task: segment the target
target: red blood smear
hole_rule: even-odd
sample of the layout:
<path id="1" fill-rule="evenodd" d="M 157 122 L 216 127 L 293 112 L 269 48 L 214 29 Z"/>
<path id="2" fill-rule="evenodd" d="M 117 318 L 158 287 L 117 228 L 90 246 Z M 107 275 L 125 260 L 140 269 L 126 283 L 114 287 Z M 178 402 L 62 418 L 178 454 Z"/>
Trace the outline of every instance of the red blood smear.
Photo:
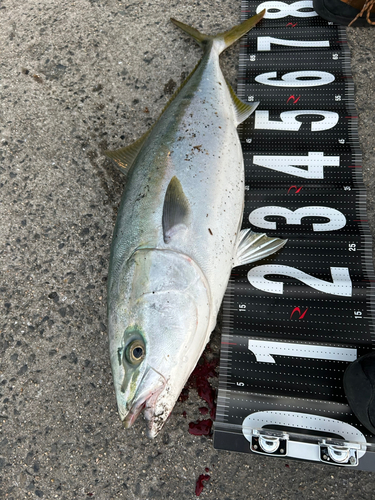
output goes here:
<path id="1" fill-rule="evenodd" d="M 198 394 L 202 399 L 206 401 L 209 407 L 211 417 L 213 418 L 215 417 L 216 409 L 214 402 L 215 398 L 215 392 L 211 386 L 209 385 L 208 381 L 204 381 L 201 383 L 197 384 L 197 388 Z"/>
<path id="2" fill-rule="evenodd" d="M 185 419 L 187 416 L 186 410 L 185 412 L 184 410 L 182 414 Z"/>
<path id="3" fill-rule="evenodd" d="M 203 400 L 207 402 L 210 412 L 211 418 L 215 418 L 216 407 L 215 406 L 215 392 L 209 383 L 208 379 L 213 377 L 217 377 L 216 368 L 218 365 L 219 361 L 218 357 L 210 361 L 206 360 L 204 355 L 203 361 L 196 366 L 189 379 L 186 387 L 196 388 L 199 395 Z"/>
<path id="4" fill-rule="evenodd" d="M 210 469 L 207 467 L 205 468 L 205 472 L 209 472 Z"/>
<path id="5" fill-rule="evenodd" d="M 208 408 L 204 407 L 200 407 L 199 410 L 202 415 L 206 415 L 209 411 Z"/>
<path id="6" fill-rule="evenodd" d="M 203 435 L 211 435 L 211 431 L 213 423 L 211 419 L 201 420 L 203 421 L 194 422 L 190 422 L 189 425 L 189 432 L 190 434 L 198 436 Z"/>
<path id="7" fill-rule="evenodd" d="M 199 496 L 203 490 L 204 487 L 203 482 L 204 481 L 208 481 L 210 478 L 210 476 L 206 474 L 201 474 L 198 478 L 196 484 L 195 492 L 196 496 Z"/>

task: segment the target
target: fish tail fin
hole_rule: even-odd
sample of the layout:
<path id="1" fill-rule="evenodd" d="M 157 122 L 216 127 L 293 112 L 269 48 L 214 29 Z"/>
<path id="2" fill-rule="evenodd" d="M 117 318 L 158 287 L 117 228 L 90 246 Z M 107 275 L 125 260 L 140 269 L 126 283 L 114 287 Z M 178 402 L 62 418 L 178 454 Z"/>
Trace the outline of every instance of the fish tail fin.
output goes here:
<path id="1" fill-rule="evenodd" d="M 171 18 L 171 21 L 177 26 L 191 36 L 204 50 L 211 40 L 220 54 L 223 51 L 230 46 L 255 26 L 255 24 L 261 20 L 267 10 L 264 10 L 240 24 L 235 26 L 227 31 L 213 36 L 204 34 L 198 31 L 198 30 L 175 19 Z"/>
<path id="2" fill-rule="evenodd" d="M 192 27 L 173 18 L 170 18 L 171 21 L 182 30 L 191 36 L 198 44 L 201 48 L 204 48 L 208 41 L 213 40 L 214 37 L 210 36 L 211 35 L 206 35 L 200 32 L 196 29 Z"/>
<path id="3" fill-rule="evenodd" d="M 224 50 L 235 42 L 249 31 L 262 19 L 266 12 L 266 8 L 259 13 L 240 24 L 235 26 L 229 30 L 217 36 L 218 37 L 221 35 L 226 46 L 221 50 Z"/>

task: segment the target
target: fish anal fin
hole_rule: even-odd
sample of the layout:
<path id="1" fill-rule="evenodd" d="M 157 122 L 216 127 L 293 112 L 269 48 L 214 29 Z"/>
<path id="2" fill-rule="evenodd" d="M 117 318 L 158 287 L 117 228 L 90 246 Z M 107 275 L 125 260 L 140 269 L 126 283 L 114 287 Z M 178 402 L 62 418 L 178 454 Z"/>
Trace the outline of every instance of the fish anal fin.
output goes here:
<path id="1" fill-rule="evenodd" d="M 174 176 L 169 183 L 165 196 L 163 208 L 162 222 L 164 242 L 169 243 L 173 237 L 175 235 L 181 231 L 187 230 L 189 220 L 190 206 L 180 182 L 176 176 Z"/>
<path id="2" fill-rule="evenodd" d="M 236 125 L 238 125 L 247 119 L 255 110 L 259 104 L 259 102 L 255 102 L 251 104 L 246 103 L 240 100 L 228 82 L 227 83 L 235 110 L 236 118 L 237 122 Z"/>
<path id="3" fill-rule="evenodd" d="M 136 141 L 130 145 L 113 151 L 103 151 L 106 156 L 114 161 L 116 165 L 122 173 L 126 174 L 128 173 L 150 132 L 150 129 L 145 134 Z"/>
<path id="4" fill-rule="evenodd" d="M 244 265 L 263 259 L 271 255 L 280 249 L 286 244 L 287 240 L 274 237 L 269 237 L 263 233 L 258 233 L 254 232 L 250 229 L 245 229 L 240 232 L 237 245 L 237 250 L 233 267 Z"/>

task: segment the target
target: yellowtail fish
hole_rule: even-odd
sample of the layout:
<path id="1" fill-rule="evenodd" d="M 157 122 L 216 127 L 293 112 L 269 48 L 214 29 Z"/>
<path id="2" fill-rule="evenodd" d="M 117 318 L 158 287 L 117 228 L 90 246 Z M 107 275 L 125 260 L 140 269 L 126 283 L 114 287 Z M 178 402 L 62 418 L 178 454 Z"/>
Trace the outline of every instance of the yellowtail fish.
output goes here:
<path id="1" fill-rule="evenodd" d="M 108 284 L 108 323 L 111 363 L 119 414 L 126 427 L 131 426 L 143 408 L 149 436 L 155 437 L 169 416 L 182 389 L 203 351 L 215 326 L 217 316 L 233 267 L 243 265 L 268 256 L 283 246 L 286 241 L 241 229 L 244 203 L 244 167 L 241 147 L 236 127 L 253 112 L 257 105 L 241 102 L 223 76 L 219 63 L 219 54 L 253 27 L 264 16 L 264 11 L 228 31 L 214 36 L 206 35 L 172 18 L 172 22 L 194 38 L 203 49 L 203 57 L 173 97 L 152 129 L 132 145 L 106 154 L 128 175 L 118 214 L 112 243 Z"/>

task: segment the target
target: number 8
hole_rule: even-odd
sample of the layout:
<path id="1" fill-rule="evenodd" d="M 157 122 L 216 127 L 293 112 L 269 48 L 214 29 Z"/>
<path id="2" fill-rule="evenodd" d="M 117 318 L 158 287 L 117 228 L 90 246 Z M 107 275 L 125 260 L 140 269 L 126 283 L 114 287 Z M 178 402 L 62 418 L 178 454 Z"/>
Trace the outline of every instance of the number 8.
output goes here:
<path id="1" fill-rule="evenodd" d="M 264 17 L 266 19 L 278 19 L 283 18 L 289 15 L 293 17 L 310 17 L 317 16 L 317 13 L 313 9 L 313 2 L 310 0 L 302 0 L 293 3 L 289 5 L 283 2 L 277 1 L 268 1 L 264 2 L 257 7 L 256 12 L 259 13 L 264 9 L 268 9 Z M 311 11 L 300 11 L 304 8 L 311 8 Z M 279 12 L 268 12 L 275 9 Z"/>

